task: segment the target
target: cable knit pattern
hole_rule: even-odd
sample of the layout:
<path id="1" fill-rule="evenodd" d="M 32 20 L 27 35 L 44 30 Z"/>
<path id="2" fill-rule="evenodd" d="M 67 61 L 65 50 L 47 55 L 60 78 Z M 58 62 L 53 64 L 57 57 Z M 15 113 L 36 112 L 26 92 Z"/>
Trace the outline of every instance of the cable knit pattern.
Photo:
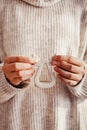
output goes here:
<path id="1" fill-rule="evenodd" d="M 87 109 L 87 50 L 86 52 L 87 44 L 87 0 L 0 0 L 0 59 L 2 63 L 0 66 L 0 130 L 87 130 L 87 115 L 86 117 Z M 83 59 L 85 65 L 86 73 L 81 82 L 77 86 L 73 87 L 65 84 L 61 81 L 55 76 L 56 83 L 52 88 L 44 89 L 39 88 L 35 86 L 33 78 L 27 88 L 21 89 L 15 88 L 10 84 L 8 83 L 2 70 L 2 68 L 4 58 L 8 56 L 18 56 L 22 55 L 23 56 L 29 57 L 35 54 L 42 60 L 48 60 L 55 54 L 70 55 Z M 49 75 L 45 68 L 42 75 L 41 80 L 49 79 Z"/>

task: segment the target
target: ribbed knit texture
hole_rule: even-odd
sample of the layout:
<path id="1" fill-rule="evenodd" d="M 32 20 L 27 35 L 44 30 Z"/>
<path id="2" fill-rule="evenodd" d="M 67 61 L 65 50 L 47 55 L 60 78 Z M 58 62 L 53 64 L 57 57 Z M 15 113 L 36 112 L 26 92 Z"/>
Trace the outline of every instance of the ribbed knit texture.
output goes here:
<path id="1" fill-rule="evenodd" d="M 29 57 L 33 55 L 37 55 L 43 61 L 45 58 L 49 63 L 49 59 L 55 54 L 70 55 L 80 58 L 84 60 L 85 68 L 87 71 L 87 54 L 86 50 L 87 42 L 87 4 L 86 0 L 0 0 L 0 60 L 3 62 L 4 58 L 8 56 L 20 56 L 20 55 L 24 56 Z M 76 86 L 74 88 L 70 86 L 65 84 L 61 81 L 55 76 L 56 83 L 52 88 L 46 89 L 42 89 L 35 86 L 34 81 L 34 76 L 31 81 L 31 82 L 27 88 L 21 89 L 14 88 L 6 79 L 2 70 L 3 63 L 0 66 L 0 130 L 87 130 L 87 72 L 80 83 Z M 43 70 L 42 76 L 40 80 L 49 80 L 49 75 L 46 69 Z"/>

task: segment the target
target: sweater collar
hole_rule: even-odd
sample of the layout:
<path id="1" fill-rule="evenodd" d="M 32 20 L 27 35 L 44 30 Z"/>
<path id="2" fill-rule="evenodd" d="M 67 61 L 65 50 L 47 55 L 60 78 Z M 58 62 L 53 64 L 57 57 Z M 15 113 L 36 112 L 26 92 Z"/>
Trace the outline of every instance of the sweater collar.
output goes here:
<path id="1" fill-rule="evenodd" d="M 58 2 L 62 0 L 21 0 L 27 3 L 28 4 L 29 4 L 40 7 L 44 7 L 53 5 Z"/>

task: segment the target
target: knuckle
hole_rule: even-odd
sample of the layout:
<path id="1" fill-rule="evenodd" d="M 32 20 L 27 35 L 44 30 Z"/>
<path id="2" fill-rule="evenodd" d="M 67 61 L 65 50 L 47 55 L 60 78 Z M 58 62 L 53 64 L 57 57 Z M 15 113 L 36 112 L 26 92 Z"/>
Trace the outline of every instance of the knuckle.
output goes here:
<path id="1" fill-rule="evenodd" d="M 16 61 L 20 61 L 20 57 L 18 56 L 16 56 Z"/>
<path id="2" fill-rule="evenodd" d="M 16 76 L 21 77 L 21 72 L 19 70 L 16 74 Z"/>
<path id="3" fill-rule="evenodd" d="M 13 66 L 14 70 L 17 70 L 18 67 L 16 62 L 15 64 L 14 62 Z"/>
<path id="4" fill-rule="evenodd" d="M 69 70 L 72 71 L 73 69 L 73 65 L 69 65 Z"/>
<path id="5" fill-rule="evenodd" d="M 73 77 L 72 73 L 71 75 L 70 73 L 68 76 L 69 79 L 72 79 Z"/>

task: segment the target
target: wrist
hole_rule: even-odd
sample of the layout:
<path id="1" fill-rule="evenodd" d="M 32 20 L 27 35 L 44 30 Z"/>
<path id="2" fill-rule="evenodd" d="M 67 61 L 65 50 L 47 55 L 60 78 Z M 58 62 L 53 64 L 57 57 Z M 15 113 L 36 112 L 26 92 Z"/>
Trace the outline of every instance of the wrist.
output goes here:
<path id="1" fill-rule="evenodd" d="M 18 88 L 18 89 L 27 87 L 29 84 L 29 80 L 23 81 L 18 85 L 15 85 L 10 82 L 8 78 L 5 77 L 9 84 L 11 84 L 13 87 Z"/>

